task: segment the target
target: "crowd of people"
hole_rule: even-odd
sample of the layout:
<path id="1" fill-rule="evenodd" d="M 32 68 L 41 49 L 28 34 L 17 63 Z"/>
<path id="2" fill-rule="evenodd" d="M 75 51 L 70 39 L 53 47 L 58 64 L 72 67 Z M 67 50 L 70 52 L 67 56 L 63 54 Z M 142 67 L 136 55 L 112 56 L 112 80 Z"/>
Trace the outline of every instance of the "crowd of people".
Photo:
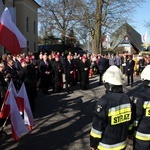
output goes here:
<path id="1" fill-rule="evenodd" d="M 52 93 L 58 93 L 62 91 L 64 87 L 68 94 L 73 92 L 73 86 L 77 86 L 79 82 L 79 88 L 86 91 L 89 87 L 89 78 L 95 74 L 99 74 L 99 79 L 98 84 L 101 85 L 102 83 L 102 76 L 109 66 L 115 65 L 121 69 L 124 74 L 128 76 L 128 81 L 127 85 L 131 84 L 133 86 L 133 76 L 140 74 L 144 67 L 150 63 L 150 59 L 148 55 L 146 56 L 124 54 L 115 54 L 117 55 L 111 54 L 106 55 L 96 54 L 85 54 L 81 55 L 76 53 L 72 54 L 70 51 L 66 56 L 64 53 L 54 52 L 49 53 L 51 54 L 39 52 L 39 58 L 35 58 L 34 54 L 28 51 L 28 54 L 23 53 L 15 56 L 10 54 L 4 54 L 1 56 L 0 71 L 0 99 L 1 97 L 0 103 L 2 104 L 3 99 L 9 83 L 11 79 L 12 79 L 17 90 L 19 90 L 22 83 L 24 82 L 27 92 L 32 110 L 34 111 L 35 105 L 35 98 L 37 94 L 37 88 L 41 88 L 44 94 L 50 94 L 48 89 L 52 89 Z M 63 73 L 65 76 L 65 81 L 63 78 Z M 130 82 L 131 79 L 131 83 Z"/>
<path id="2" fill-rule="evenodd" d="M 50 94 L 50 88 L 53 93 L 61 93 L 64 87 L 68 94 L 73 93 L 73 86 L 79 85 L 78 89 L 87 90 L 89 87 L 89 78 L 96 74 L 99 75 L 98 85 L 104 85 L 106 89 L 106 93 L 98 102 L 96 106 L 95 114 L 91 131 L 91 140 L 90 142 L 92 150 L 101 149 L 113 149 L 117 147 L 119 149 L 125 149 L 126 146 L 125 141 L 127 134 L 127 130 L 128 124 L 131 120 L 132 106 L 130 99 L 123 92 L 122 75 L 127 75 L 127 86 L 133 86 L 134 82 L 134 76 L 140 75 L 143 71 L 150 63 L 150 58 L 148 55 L 144 56 L 138 55 L 132 55 L 127 53 L 123 54 L 109 54 L 105 55 L 97 54 L 85 54 L 81 55 L 76 53 L 72 54 L 70 51 L 66 56 L 64 53 L 54 52 L 49 53 L 51 54 L 40 52 L 38 58 L 35 58 L 34 54 L 30 52 L 27 54 L 19 54 L 15 56 L 10 54 L 5 54 L 1 56 L 0 67 L 0 103 L 1 107 L 9 84 L 12 79 L 15 86 L 16 90 L 19 90 L 23 82 L 25 85 L 32 112 L 35 108 L 35 98 L 37 94 L 38 89 L 41 89 L 45 95 Z M 137 99 L 141 99 L 140 95 L 135 95 L 133 102 L 135 103 L 134 107 L 141 107 L 141 112 L 146 109 L 146 117 L 150 115 L 148 97 L 143 97 L 146 98 L 142 102 L 137 103 Z M 138 147 L 138 144 L 142 144 L 138 140 L 142 140 L 138 137 L 144 135 L 137 132 L 137 140 L 135 138 L 135 146 Z M 140 121 L 142 116 L 136 109 L 134 119 Z M 147 87 L 150 81 L 145 80 L 144 85 Z M 116 140 L 113 138 L 116 133 Z M 149 87 L 146 91 L 149 92 Z"/>

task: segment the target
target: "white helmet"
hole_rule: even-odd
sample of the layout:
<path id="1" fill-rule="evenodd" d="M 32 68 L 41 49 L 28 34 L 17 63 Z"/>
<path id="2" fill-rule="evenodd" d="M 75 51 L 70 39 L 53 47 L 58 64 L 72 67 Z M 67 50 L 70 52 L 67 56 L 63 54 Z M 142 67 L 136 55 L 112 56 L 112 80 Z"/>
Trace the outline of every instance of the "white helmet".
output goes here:
<path id="1" fill-rule="evenodd" d="M 143 70 L 141 74 L 141 79 L 144 80 L 149 80 L 150 82 L 150 65 L 147 65 Z"/>
<path id="2" fill-rule="evenodd" d="M 106 71 L 103 76 L 103 81 L 104 83 L 108 83 L 114 85 L 123 85 L 123 81 L 122 83 L 123 77 L 122 79 L 123 75 L 121 71 L 117 66 L 113 65 L 109 67 Z"/>

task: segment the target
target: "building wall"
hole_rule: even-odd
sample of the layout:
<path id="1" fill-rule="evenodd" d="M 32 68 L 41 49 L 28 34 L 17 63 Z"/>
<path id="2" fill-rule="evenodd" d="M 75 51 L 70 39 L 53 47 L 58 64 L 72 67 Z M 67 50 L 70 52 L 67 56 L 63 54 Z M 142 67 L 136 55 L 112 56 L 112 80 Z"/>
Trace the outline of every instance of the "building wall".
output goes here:
<path id="1" fill-rule="evenodd" d="M 13 14 L 13 20 L 16 24 L 18 28 L 25 37 L 27 39 L 27 43 L 28 47 L 21 52 L 23 52 L 27 53 L 27 51 L 29 51 L 33 52 L 33 53 L 37 51 L 38 39 L 38 11 L 39 5 L 32 0 L 14 0 L 16 1 L 10 0 L 6 0 L 6 4 L 5 6 L 1 5 L 3 6 L 0 5 L 0 7 L 8 7 L 12 8 L 13 6 L 15 13 L 15 17 Z M 27 24 L 27 17 L 28 19 L 28 25 Z M 27 25 L 28 27 L 28 31 L 27 29 Z"/>
<path id="2" fill-rule="evenodd" d="M 22 15 L 17 15 L 16 18 L 16 22 L 18 27 L 22 32 L 23 34 L 26 38 L 28 42 L 27 41 L 28 48 L 24 51 L 27 52 L 27 51 L 36 52 L 37 50 L 38 34 L 38 25 L 37 27 L 38 23 L 37 12 L 38 6 L 33 2 L 30 1 L 32 0 L 15 0 L 16 13 Z"/>

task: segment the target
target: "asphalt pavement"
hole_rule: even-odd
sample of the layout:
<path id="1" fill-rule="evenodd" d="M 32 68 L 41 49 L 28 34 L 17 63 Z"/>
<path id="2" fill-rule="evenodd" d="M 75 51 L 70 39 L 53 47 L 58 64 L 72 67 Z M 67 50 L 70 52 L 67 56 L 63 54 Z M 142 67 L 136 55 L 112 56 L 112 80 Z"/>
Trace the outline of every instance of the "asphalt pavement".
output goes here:
<path id="1" fill-rule="evenodd" d="M 50 95 L 43 95 L 42 91 L 38 90 L 36 101 L 36 106 L 35 111 L 33 114 L 35 122 L 35 126 L 31 132 L 25 135 L 17 142 L 12 138 L 10 123 L 8 122 L 6 127 L 4 129 L 7 135 L 4 139 L 0 141 L 0 150 L 89 150 L 89 135 L 91 127 L 92 120 L 94 108 L 98 99 L 105 93 L 105 89 L 103 85 L 99 86 L 98 81 L 99 77 L 97 75 L 91 78 L 90 77 L 89 89 L 84 91 L 79 88 L 79 84 L 74 88 L 74 92 L 68 95 L 65 89 L 60 93 L 52 93 L 50 88 Z M 134 86 L 132 87 L 128 86 L 128 87 L 125 86 L 126 82 L 126 76 L 124 79 L 124 92 L 130 96 L 141 87 L 141 82 L 139 76 L 134 77 Z M 130 150 L 129 145 L 128 150 Z"/>

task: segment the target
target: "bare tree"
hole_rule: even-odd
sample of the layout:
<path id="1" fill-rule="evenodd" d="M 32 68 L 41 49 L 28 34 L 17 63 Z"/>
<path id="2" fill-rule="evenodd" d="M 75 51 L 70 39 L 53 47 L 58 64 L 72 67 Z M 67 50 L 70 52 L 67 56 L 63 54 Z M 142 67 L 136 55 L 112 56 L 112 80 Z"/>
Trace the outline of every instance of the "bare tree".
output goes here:
<path id="1" fill-rule="evenodd" d="M 91 32 L 92 42 L 92 51 L 95 53 L 102 53 L 102 46 L 103 36 L 107 33 L 105 32 L 110 32 L 110 33 L 119 26 L 124 23 L 132 20 L 132 13 L 134 12 L 134 8 L 139 5 L 141 5 L 139 4 L 145 1 L 143 0 L 124 0 L 126 1 L 120 0 L 80 0 L 81 4 L 82 2 L 83 11 L 82 11 L 84 18 L 85 21 L 86 19 L 86 25 L 90 32 Z"/>
<path id="2" fill-rule="evenodd" d="M 113 31 L 121 25 L 126 22 L 130 22 L 132 19 L 132 13 L 134 12 L 134 8 L 139 5 L 146 0 L 42 0 L 41 7 L 39 14 L 40 21 L 43 26 L 44 26 L 44 31 L 46 35 L 50 32 L 55 34 L 54 35 L 60 36 L 62 40 L 62 43 L 66 43 L 66 38 L 67 32 L 72 29 L 73 29 L 75 34 L 81 39 L 85 39 L 86 35 L 87 35 L 89 31 L 91 36 L 92 42 L 92 52 L 97 53 L 102 53 L 102 44 L 103 38 L 106 33 L 107 32 L 111 33 Z"/>
<path id="3" fill-rule="evenodd" d="M 41 5 L 42 6 L 39 13 L 39 20 L 42 26 L 47 22 L 46 24 L 47 26 L 47 32 L 50 30 L 56 35 L 61 37 L 63 45 L 65 42 L 66 44 L 66 36 L 67 32 L 71 30 L 79 22 L 80 21 L 76 19 L 77 14 L 76 13 L 79 6 L 78 3 L 78 1 L 66 0 L 42 0 Z"/>

